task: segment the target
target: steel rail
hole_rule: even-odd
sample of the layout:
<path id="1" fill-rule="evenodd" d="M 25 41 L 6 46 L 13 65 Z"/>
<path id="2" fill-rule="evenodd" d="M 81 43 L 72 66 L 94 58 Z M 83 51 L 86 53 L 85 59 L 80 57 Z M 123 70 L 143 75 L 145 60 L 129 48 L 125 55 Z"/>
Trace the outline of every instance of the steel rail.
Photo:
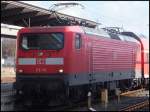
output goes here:
<path id="1" fill-rule="evenodd" d="M 132 105 L 124 108 L 118 111 L 132 111 L 145 107 L 149 105 L 149 100 L 145 100 L 145 101 Z"/>

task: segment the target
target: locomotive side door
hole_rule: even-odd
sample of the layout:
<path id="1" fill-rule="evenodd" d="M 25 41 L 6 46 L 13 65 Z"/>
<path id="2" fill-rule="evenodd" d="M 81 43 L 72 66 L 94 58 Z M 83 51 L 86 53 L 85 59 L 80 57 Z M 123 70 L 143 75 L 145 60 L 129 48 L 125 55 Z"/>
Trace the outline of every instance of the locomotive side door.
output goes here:
<path id="1" fill-rule="evenodd" d="M 92 44 L 91 46 L 92 43 L 88 41 L 90 40 L 86 39 L 88 40 L 87 47 L 87 55 L 88 59 L 87 57 L 87 62 L 88 68 L 87 66 L 88 70 L 88 74 L 91 74 L 92 71 L 91 66 L 91 48 Z"/>
<path id="2" fill-rule="evenodd" d="M 87 62 L 88 68 L 87 66 L 88 70 L 88 73 L 89 83 L 91 83 L 95 81 L 95 77 L 93 71 L 93 64 L 92 59 L 93 61 L 92 56 L 92 42 L 89 37 L 88 39 L 87 37 L 87 55 L 88 59 L 87 57 Z"/>
<path id="3" fill-rule="evenodd" d="M 81 73 L 83 67 L 82 64 L 83 64 L 82 61 L 83 60 L 82 53 L 83 48 L 82 47 L 82 42 L 83 44 L 82 40 L 83 40 L 80 33 L 75 33 L 75 41 L 74 45 L 75 51 L 75 63 L 74 61 L 75 65 L 75 69 L 78 75 L 78 73 Z"/>

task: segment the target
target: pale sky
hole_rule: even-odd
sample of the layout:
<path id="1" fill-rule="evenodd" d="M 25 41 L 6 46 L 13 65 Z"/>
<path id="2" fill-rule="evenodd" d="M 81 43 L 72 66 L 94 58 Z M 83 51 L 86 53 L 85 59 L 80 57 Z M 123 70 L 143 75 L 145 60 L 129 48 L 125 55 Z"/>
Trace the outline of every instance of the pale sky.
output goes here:
<path id="1" fill-rule="evenodd" d="M 102 23 L 102 25 L 109 27 L 109 26 L 113 26 L 122 27 L 126 30 L 132 31 L 137 33 L 146 35 L 147 38 L 149 38 L 149 1 L 23 1 L 23 2 L 31 4 L 37 6 L 47 9 L 49 9 L 52 4 L 60 3 L 65 2 L 76 2 L 81 4 L 85 6 L 85 8 L 83 9 L 79 6 L 72 7 L 61 10 L 59 12 L 74 16 L 91 20 L 101 23 Z"/>

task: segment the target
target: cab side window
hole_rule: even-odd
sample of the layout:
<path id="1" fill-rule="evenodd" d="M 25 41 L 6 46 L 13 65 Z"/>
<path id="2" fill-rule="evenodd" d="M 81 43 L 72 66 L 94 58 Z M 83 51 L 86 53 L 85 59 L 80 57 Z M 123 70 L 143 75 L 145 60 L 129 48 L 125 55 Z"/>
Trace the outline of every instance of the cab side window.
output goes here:
<path id="1" fill-rule="evenodd" d="M 81 47 L 81 35 L 79 34 L 75 34 L 75 47 L 76 49 L 80 49 Z"/>

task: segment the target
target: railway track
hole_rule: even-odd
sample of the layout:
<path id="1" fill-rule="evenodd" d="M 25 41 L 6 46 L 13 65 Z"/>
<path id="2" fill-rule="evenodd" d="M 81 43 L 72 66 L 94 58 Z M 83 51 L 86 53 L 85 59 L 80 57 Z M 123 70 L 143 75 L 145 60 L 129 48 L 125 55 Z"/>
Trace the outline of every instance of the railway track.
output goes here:
<path id="1" fill-rule="evenodd" d="M 147 106 L 149 106 L 149 100 L 146 100 L 144 101 L 133 105 L 123 108 L 120 110 L 118 111 L 133 111 L 143 108 Z"/>
<path id="2" fill-rule="evenodd" d="M 13 110 L 15 100 L 17 100 L 15 98 L 16 92 L 13 88 L 13 83 L 1 83 L 1 111 L 9 111 Z"/>
<path id="3" fill-rule="evenodd" d="M 69 111 L 76 108 L 85 106 L 86 104 L 87 106 L 87 102 L 85 101 L 81 101 L 83 102 L 71 103 L 65 105 L 53 106 L 39 105 L 35 105 L 30 107 L 26 107 L 25 110 L 25 111 L 31 110 L 30 111 L 32 110 L 35 111 L 41 111 L 39 110 L 44 111 Z M 23 110 L 25 109 L 23 109 L 22 108 L 18 111 Z M 88 108 L 87 109 L 88 111 Z"/>
<path id="4" fill-rule="evenodd" d="M 1 105 L 6 105 L 11 103 L 15 101 L 16 90 L 15 92 L 15 90 L 13 91 L 9 91 L 1 92 Z"/>
<path id="5" fill-rule="evenodd" d="M 16 91 L 13 88 L 13 83 L 5 83 L 1 84 L 1 108 L 2 112 L 3 110 L 5 111 L 10 110 L 14 110 L 13 107 L 14 109 L 14 104 Z M 81 102 L 73 104 L 68 105 L 64 105 L 57 107 L 49 107 L 41 109 L 42 108 L 37 106 L 37 107 L 30 109 L 32 108 L 26 108 L 25 110 L 45 110 L 48 111 L 46 110 L 52 111 L 67 110 L 71 110 L 76 108 L 85 107 L 87 111 L 89 110 L 87 106 L 87 101 L 83 101 L 85 102 Z M 134 104 L 130 104 L 130 105 L 124 108 L 122 108 L 118 111 L 130 111 L 139 109 L 144 107 L 148 105 L 149 105 L 149 100 L 144 101 L 140 100 L 142 101 L 137 103 L 135 101 Z M 139 89 L 137 90 L 130 91 L 123 93 L 121 93 L 121 96 L 133 96 L 135 93 L 144 91 L 144 89 Z M 93 105 L 97 104 L 99 102 L 98 100 L 93 102 Z M 21 110 L 23 109 L 24 111 L 24 109 L 22 107 Z"/>
<path id="6" fill-rule="evenodd" d="M 142 98 L 138 98 L 142 100 L 141 101 L 137 103 L 131 104 L 130 105 L 119 110 L 120 111 L 134 111 L 145 107 L 149 105 L 149 100 L 144 100 L 143 102 Z M 137 93 L 139 93 L 143 92 L 145 89 L 144 88 L 140 88 L 140 89 L 130 91 L 122 93 L 122 94 L 119 95 L 124 96 L 132 97 L 132 96 L 136 97 L 137 95 L 137 97 L 141 95 Z M 147 97 L 147 94 L 146 95 Z"/>
<path id="7" fill-rule="evenodd" d="M 102 110 L 109 111 L 128 111 L 128 110 L 130 111 L 135 110 L 142 109 L 147 106 L 149 105 L 149 97 L 145 96 L 146 97 L 141 97 L 139 93 L 139 97 L 137 94 L 136 97 L 136 98 L 131 97 L 129 96 L 134 96 L 135 94 L 139 92 L 140 93 L 144 91 L 144 89 L 137 89 L 139 90 L 134 90 L 125 92 L 120 95 L 124 95 L 120 97 L 122 98 L 121 99 L 119 103 L 116 103 L 117 101 L 116 97 L 111 97 L 110 100 L 111 104 L 106 104 L 109 105 L 106 109 L 103 103 L 102 105 L 98 100 L 92 103 L 93 106 L 95 110 L 102 111 Z M 85 111 L 89 110 L 88 108 L 86 109 L 87 106 L 85 104 L 83 108 L 80 108 Z M 75 109 L 75 111 L 80 111 L 79 107 L 78 109 Z M 116 100 L 112 102 L 111 100 Z M 125 94 L 125 98 L 124 96 Z"/>

